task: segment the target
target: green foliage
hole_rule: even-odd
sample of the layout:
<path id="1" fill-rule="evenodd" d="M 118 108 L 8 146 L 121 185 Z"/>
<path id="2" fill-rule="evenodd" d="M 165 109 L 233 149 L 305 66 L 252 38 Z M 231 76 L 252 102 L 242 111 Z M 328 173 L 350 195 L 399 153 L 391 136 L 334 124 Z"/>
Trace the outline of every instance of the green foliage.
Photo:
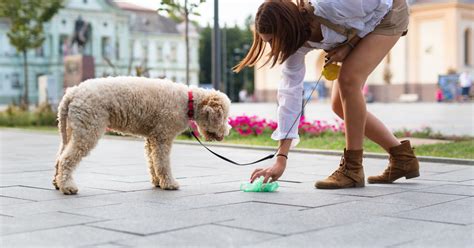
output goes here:
<path id="1" fill-rule="evenodd" d="M 40 104 L 33 114 L 33 125 L 40 126 L 57 126 L 57 113 L 53 112 L 50 104 L 48 103 L 42 103 L 44 104 Z"/>
<path id="2" fill-rule="evenodd" d="M 221 28 L 221 35 L 224 40 L 222 44 L 225 55 L 225 64 L 223 62 L 221 71 L 226 74 L 223 78 L 226 91 L 225 93 L 234 101 L 238 101 L 238 94 L 241 89 L 246 89 L 249 95 L 254 92 L 254 68 L 246 68 L 239 73 L 235 73 L 231 70 L 246 54 L 253 41 L 253 34 L 251 30 L 251 26 L 253 21 L 253 16 L 248 16 L 246 19 L 244 28 L 237 26 Z M 201 30 L 200 35 L 199 62 L 200 64 L 200 82 L 209 83 L 212 81 L 212 57 L 210 56 L 212 53 L 212 37 L 213 29 L 209 25 Z M 226 63 L 226 69 L 224 67 Z"/>
<path id="3" fill-rule="evenodd" d="M 207 0 L 201 0 L 191 2 L 187 0 L 183 2 L 178 0 L 162 0 L 160 4 L 161 4 L 161 7 L 157 10 L 160 11 L 165 11 L 169 14 L 171 14 L 176 18 L 182 18 L 181 20 L 183 21 L 186 14 L 198 16 L 200 15 L 199 13 L 194 10 L 201 4 L 205 2 Z"/>
<path id="4" fill-rule="evenodd" d="M 454 139 L 454 137 L 445 136 L 439 132 L 435 132 L 432 128 L 428 127 L 423 127 L 423 128 L 416 130 L 410 130 L 405 128 L 394 132 L 394 135 L 399 138 L 408 137 L 420 138 L 437 139 Z"/>
<path id="5" fill-rule="evenodd" d="M 212 81 L 212 55 L 211 57 L 212 51 L 212 34 L 213 30 L 208 23 L 207 27 L 201 29 L 200 33 L 199 48 L 199 62 L 200 66 L 199 81 L 201 83 L 206 83 L 210 84 Z"/>
<path id="6" fill-rule="evenodd" d="M 0 113 L 0 126 L 15 127 L 40 126 L 50 126 L 52 127 L 57 125 L 57 113 L 53 112 L 49 104 L 42 104 L 32 113 L 25 110 L 15 105 L 9 105 L 6 110 Z"/>
<path id="7" fill-rule="evenodd" d="M 41 46 L 44 40 L 43 24 L 51 19 L 63 5 L 63 0 L 8 0 L 0 2 L 0 17 L 5 17 L 10 21 L 11 27 L 10 31 L 7 34 L 11 43 L 19 52 L 23 52 L 33 48 Z"/>
<path id="8" fill-rule="evenodd" d="M 0 126 L 16 127 L 23 126 L 28 126 L 32 125 L 32 117 L 30 113 L 26 111 L 15 105 L 9 105 L 5 111 L 4 112 L 0 112 Z"/>
<path id="9" fill-rule="evenodd" d="M 28 66 L 27 53 L 28 49 L 39 48 L 45 40 L 43 28 L 43 24 L 51 19 L 63 5 L 63 0 L 2 0 L 0 3 L 0 18 L 6 18 L 10 23 L 10 29 L 7 35 L 11 44 L 15 47 L 17 51 L 22 53 L 24 61 L 23 67 L 24 71 L 24 91 L 21 105 L 23 109 L 28 109 L 29 105 L 28 92 Z"/>

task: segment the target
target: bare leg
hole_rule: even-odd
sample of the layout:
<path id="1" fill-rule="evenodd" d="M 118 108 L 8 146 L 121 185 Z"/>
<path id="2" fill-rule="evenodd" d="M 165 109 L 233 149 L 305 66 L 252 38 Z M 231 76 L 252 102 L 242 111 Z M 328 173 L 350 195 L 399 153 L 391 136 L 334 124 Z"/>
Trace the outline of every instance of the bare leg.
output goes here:
<path id="1" fill-rule="evenodd" d="M 382 147 L 388 152 L 390 147 L 394 147 L 401 144 L 400 143 L 389 129 L 378 119 L 374 115 L 367 111 L 366 123 L 365 128 L 365 136 Z M 340 118 L 344 119 L 344 114 L 341 99 L 340 97 L 339 86 L 337 82 L 333 85 L 332 94 L 332 109 Z"/>
<path id="2" fill-rule="evenodd" d="M 156 139 L 150 138 L 148 139 L 151 150 L 151 155 L 153 158 L 153 164 L 155 171 L 156 176 L 159 180 L 159 184 L 162 189 L 171 190 L 175 190 L 179 188 L 179 185 L 173 177 L 171 172 L 170 165 L 170 160 L 169 158 L 171 150 L 172 144 L 173 139 Z"/>
<path id="3" fill-rule="evenodd" d="M 400 36 L 388 36 L 373 34 L 369 34 L 360 41 L 354 49 L 347 57 L 344 61 L 341 70 L 338 81 L 339 87 L 339 91 L 343 109 L 344 118 L 346 129 L 346 146 L 348 150 L 360 150 L 363 146 L 363 141 L 367 115 L 365 100 L 362 94 L 361 89 L 371 71 L 372 72 L 398 40 Z"/>

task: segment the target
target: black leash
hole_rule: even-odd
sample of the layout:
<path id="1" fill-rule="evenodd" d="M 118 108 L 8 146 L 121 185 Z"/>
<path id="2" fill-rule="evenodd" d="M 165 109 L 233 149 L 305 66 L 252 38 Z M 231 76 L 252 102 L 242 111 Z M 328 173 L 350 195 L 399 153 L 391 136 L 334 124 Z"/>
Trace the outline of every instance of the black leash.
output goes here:
<path id="1" fill-rule="evenodd" d="M 195 135 L 194 131 L 190 127 L 192 136 L 205 148 L 210 152 L 221 159 L 238 166 L 245 166 L 255 164 L 275 157 L 275 156 L 278 152 L 281 146 L 280 145 L 274 153 L 253 162 L 245 163 L 238 163 L 223 156 L 215 152 L 210 149 L 200 141 L 200 139 Z M 300 117 L 303 113 L 306 105 L 309 101 L 312 95 L 319 83 L 322 77 L 322 73 L 317 82 L 313 87 L 310 94 L 303 104 L 301 112 L 300 112 L 291 126 L 289 130 L 290 132 L 296 123 L 300 118 Z M 284 139 L 287 139 L 289 133 L 288 131 Z"/>

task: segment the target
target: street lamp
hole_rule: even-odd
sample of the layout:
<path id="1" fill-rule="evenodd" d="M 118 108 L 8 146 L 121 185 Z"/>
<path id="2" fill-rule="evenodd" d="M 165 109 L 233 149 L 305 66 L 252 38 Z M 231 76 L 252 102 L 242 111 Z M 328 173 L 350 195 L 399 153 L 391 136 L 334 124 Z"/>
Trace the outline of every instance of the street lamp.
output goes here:
<path id="1" fill-rule="evenodd" d="M 221 75 L 221 39 L 220 34 L 219 17 L 218 0 L 214 0 L 214 30 L 212 40 L 213 47 L 212 60 L 212 64 L 213 80 L 212 85 L 213 83 L 213 88 L 217 90 L 220 90 Z"/>

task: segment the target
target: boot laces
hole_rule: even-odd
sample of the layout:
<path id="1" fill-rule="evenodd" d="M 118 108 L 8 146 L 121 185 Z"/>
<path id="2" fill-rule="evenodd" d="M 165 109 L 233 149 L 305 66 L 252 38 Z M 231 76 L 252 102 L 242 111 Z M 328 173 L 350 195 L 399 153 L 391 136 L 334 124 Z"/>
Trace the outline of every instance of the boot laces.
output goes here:
<path id="1" fill-rule="evenodd" d="M 345 159 L 343 155 L 340 160 L 339 168 L 332 173 L 330 177 L 335 176 L 335 175 L 341 173 L 345 173 L 343 172 L 347 170 L 347 168 L 345 166 Z"/>

